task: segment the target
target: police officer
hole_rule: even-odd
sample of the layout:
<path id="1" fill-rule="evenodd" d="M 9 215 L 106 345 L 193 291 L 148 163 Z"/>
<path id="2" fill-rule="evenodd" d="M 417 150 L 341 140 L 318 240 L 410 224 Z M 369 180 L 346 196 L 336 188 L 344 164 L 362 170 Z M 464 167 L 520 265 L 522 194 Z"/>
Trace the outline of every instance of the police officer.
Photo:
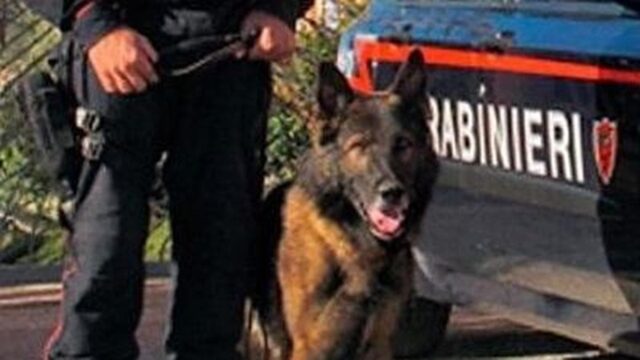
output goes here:
<path id="1" fill-rule="evenodd" d="M 167 153 L 163 176 L 168 191 L 173 249 L 172 275 L 174 287 L 165 349 L 170 359 L 240 359 L 236 349 L 243 323 L 243 300 L 247 289 L 248 257 L 256 232 L 256 207 L 260 194 L 265 123 L 271 90 L 269 62 L 287 59 L 294 50 L 293 23 L 307 5 L 296 0 L 67 0 L 61 27 L 70 31 L 75 43 L 76 53 L 73 61 L 72 86 L 81 107 L 97 115 L 100 131 L 106 140 L 103 151 L 87 161 L 93 170 L 75 207 L 69 253 L 63 277 L 64 293 L 60 322 L 45 351 L 49 359 L 136 359 L 139 351 L 134 334 L 141 315 L 144 272 L 143 253 L 149 220 L 148 197 L 160 153 Z M 191 39 L 218 34 L 247 32 L 255 29 L 261 30 L 254 45 L 235 59 L 212 64 L 178 77 L 161 75 L 159 63 L 169 69 L 191 64 L 212 51 L 207 45 L 164 60 L 159 56 L 160 49 Z"/>

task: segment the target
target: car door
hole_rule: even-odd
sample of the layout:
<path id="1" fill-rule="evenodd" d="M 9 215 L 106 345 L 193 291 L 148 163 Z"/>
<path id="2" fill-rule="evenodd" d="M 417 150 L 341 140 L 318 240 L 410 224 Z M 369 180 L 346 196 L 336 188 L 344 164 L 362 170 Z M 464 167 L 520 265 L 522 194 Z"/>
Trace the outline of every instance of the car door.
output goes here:
<path id="1" fill-rule="evenodd" d="M 352 47 L 352 84 L 364 91 L 384 89 L 410 49 L 420 47 L 428 61 L 430 124 L 433 145 L 443 164 L 434 200 L 424 221 L 423 236 L 416 249 L 425 276 L 444 269 L 582 303 L 622 314 L 639 313 L 637 276 L 640 265 L 638 202 L 640 191 L 639 170 L 640 22 L 634 10 L 614 1 L 397 1 L 375 1 L 365 19 L 343 41 Z M 456 294 L 459 282 L 439 284 Z"/>

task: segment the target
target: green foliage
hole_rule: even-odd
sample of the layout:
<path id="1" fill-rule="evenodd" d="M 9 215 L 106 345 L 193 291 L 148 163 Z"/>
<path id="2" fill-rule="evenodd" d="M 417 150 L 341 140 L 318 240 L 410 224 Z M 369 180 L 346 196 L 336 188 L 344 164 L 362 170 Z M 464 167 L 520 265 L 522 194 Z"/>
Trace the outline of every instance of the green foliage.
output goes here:
<path id="1" fill-rule="evenodd" d="M 60 32 L 47 22 L 42 20 L 27 9 L 25 5 L 17 1 L 0 0 L 0 10 L 4 16 L 0 19 L 3 22 L 0 43 L 0 95 L 12 86 L 23 75 L 35 67 L 40 66 L 44 58 L 48 53 L 58 42 L 60 38 Z"/>
<path id="2" fill-rule="evenodd" d="M 56 225 L 55 214 L 57 199 L 51 190 L 51 185 L 44 174 L 36 165 L 38 155 L 35 151 L 29 129 L 21 114 L 13 97 L 6 95 L 0 101 L 0 168 L 0 263 L 11 263 L 28 261 L 53 262 L 59 260 L 61 252 L 60 237 L 61 232 Z"/>
<path id="3" fill-rule="evenodd" d="M 286 111 L 278 111 L 270 118 L 267 151 L 268 158 L 266 165 L 267 183 L 270 184 L 291 179 L 294 175 L 295 161 L 302 152 L 306 149 L 308 141 L 302 122 Z"/>
<path id="4" fill-rule="evenodd" d="M 59 260 L 61 253 L 61 231 L 56 225 L 55 215 L 57 200 L 45 175 L 36 165 L 38 156 L 35 150 L 28 125 L 23 119 L 14 97 L 7 89 L 19 78 L 33 68 L 40 65 L 45 54 L 58 42 L 59 34 L 55 29 L 31 13 L 18 1 L 3 2 L 4 27 L 0 56 L 0 263 L 33 262 L 54 262 Z"/>
<path id="5" fill-rule="evenodd" d="M 145 260 L 151 262 L 160 262 L 168 260 L 169 256 L 169 249 L 171 244 L 170 239 L 170 231 L 169 222 L 165 216 L 161 217 L 155 217 L 152 226 L 145 250 Z"/>
<path id="6" fill-rule="evenodd" d="M 296 161 L 308 145 L 308 138 L 304 126 L 316 115 L 315 88 L 317 68 L 320 62 L 327 61 L 334 62 L 340 33 L 322 27 L 310 20 L 302 19 L 303 31 L 298 32 L 298 50 L 296 55 L 288 65 L 275 67 L 275 93 L 273 110 L 269 123 L 266 172 L 268 185 L 292 178 L 295 174 Z M 342 2 L 343 27 L 352 20 L 354 16 L 362 10 L 360 6 Z"/>

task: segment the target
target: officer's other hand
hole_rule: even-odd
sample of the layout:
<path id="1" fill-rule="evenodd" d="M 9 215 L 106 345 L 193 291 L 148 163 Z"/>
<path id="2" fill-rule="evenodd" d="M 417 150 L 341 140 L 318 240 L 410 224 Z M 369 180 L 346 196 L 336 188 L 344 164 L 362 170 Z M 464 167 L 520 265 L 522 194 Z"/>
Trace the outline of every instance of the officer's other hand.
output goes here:
<path id="1" fill-rule="evenodd" d="M 143 92 L 151 85 L 158 81 L 158 76 L 153 65 L 158 59 L 157 53 L 147 38 L 134 30 L 126 27 L 119 27 L 106 34 L 88 49 L 88 59 L 102 87 L 107 93 L 123 95 Z"/>
<path id="2" fill-rule="evenodd" d="M 280 61 L 288 59 L 293 53 L 295 49 L 295 34 L 283 21 L 272 15 L 259 11 L 252 11 L 245 19 L 242 26 L 242 31 L 247 32 L 258 30 L 260 34 L 253 47 L 248 53 L 248 57 L 251 59 L 271 61 Z"/>

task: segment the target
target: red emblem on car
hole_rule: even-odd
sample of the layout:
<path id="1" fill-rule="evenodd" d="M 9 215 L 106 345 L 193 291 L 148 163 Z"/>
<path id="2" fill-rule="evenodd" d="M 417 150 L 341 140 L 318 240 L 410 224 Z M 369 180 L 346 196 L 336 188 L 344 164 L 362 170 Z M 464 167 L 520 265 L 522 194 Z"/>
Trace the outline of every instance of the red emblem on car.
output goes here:
<path id="1" fill-rule="evenodd" d="M 618 133 L 617 124 L 607 118 L 603 118 L 602 120 L 594 122 L 593 131 L 593 143 L 595 160 L 600 178 L 603 184 L 608 185 L 612 177 L 616 164 L 618 141 Z"/>

